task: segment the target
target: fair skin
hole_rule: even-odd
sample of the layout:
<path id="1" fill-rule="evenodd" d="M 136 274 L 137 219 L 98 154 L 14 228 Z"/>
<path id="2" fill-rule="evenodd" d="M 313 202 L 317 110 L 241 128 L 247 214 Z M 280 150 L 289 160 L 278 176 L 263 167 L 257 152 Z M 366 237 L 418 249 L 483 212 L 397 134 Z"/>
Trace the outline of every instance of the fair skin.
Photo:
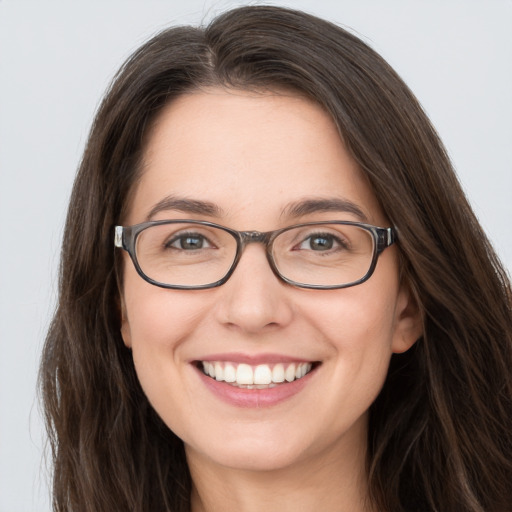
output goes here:
<path id="1" fill-rule="evenodd" d="M 419 336 L 419 318 L 408 291 L 400 282 L 396 246 L 383 251 L 372 278 L 360 285 L 340 290 L 307 290 L 285 284 L 272 273 L 261 244 L 250 244 L 228 282 L 217 288 L 190 291 L 162 289 L 145 282 L 136 272 L 127 254 L 124 272 L 122 333 L 125 344 L 132 349 L 135 366 L 143 389 L 160 417 L 184 442 L 193 482 L 192 511 L 337 511 L 363 512 L 367 495 L 365 468 L 368 409 L 382 387 L 392 353 L 406 351 Z M 331 119 L 315 104 L 294 95 L 208 89 L 181 96 L 164 110 L 151 130 L 145 151 L 142 178 L 135 189 L 124 225 L 143 223 L 157 203 L 160 207 L 151 220 L 188 218 L 211 221 L 239 230 L 269 231 L 300 222 L 331 220 L 362 221 L 354 211 L 312 211 L 291 217 L 290 206 L 310 199 L 341 199 L 356 204 L 371 225 L 389 226 L 370 187 L 342 144 Z M 216 381 L 200 372 L 198 361 L 216 361 L 273 366 L 282 362 L 313 362 L 313 370 L 301 380 L 277 385 L 290 390 L 276 400 L 272 390 L 244 390 L 248 402 L 232 399 L 230 384 Z M 162 205 L 164 198 L 169 196 L 214 204 L 216 210 L 192 211 L 182 203 Z"/>

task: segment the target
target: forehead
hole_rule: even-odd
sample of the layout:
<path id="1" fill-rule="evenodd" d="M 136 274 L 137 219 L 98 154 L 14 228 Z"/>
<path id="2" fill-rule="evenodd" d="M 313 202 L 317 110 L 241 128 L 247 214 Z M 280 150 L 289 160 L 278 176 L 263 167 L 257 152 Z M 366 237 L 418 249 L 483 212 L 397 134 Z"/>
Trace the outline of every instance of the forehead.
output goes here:
<path id="1" fill-rule="evenodd" d="M 233 227 L 243 224 L 242 229 L 272 229 L 288 206 L 305 198 L 348 200 L 358 205 L 369 220 L 376 222 L 382 218 L 378 203 L 364 177 L 344 147 L 333 120 L 316 104 L 299 96 L 283 93 L 257 93 L 214 88 L 190 93 L 173 100 L 160 114 L 149 133 L 144 153 L 141 177 L 134 194 L 127 221 L 135 223 L 144 221 L 156 204 L 168 196 L 211 203 L 217 207 L 217 215 Z"/>

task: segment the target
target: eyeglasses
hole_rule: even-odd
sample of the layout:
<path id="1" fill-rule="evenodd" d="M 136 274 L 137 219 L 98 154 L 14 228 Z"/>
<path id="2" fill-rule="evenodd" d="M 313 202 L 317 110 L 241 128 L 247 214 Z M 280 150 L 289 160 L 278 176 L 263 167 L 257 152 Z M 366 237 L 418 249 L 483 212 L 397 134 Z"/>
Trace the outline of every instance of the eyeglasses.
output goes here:
<path id="1" fill-rule="evenodd" d="M 298 287 L 316 289 L 335 289 L 353 286 L 364 282 L 372 275 L 379 255 L 396 240 L 394 228 L 382 228 L 362 223 L 346 221 L 328 221 L 299 224 L 268 232 L 248 231 L 238 231 L 206 221 L 190 220 L 164 220 L 147 222 L 127 227 L 115 226 L 115 246 L 127 250 L 139 275 L 148 282 L 159 287 L 175 289 L 205 289 L 219 286 L 226 282 L 234 271 L 246 246 L 251 243 L 260 243 L 265 246 L 268 262 L 275 275 L 285 282 Z"/>

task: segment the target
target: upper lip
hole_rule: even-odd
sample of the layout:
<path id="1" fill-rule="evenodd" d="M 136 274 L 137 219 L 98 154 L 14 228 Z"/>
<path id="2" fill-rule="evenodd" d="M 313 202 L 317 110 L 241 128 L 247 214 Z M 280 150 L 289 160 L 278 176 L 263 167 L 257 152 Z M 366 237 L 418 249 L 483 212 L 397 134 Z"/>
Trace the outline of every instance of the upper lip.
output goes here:
<path id="1" fill-rule="evenodd" d="M 252 366 L 260 364 L 294 363 L 305 363 L 315 361 L 314 359 L 310 359 L 282 354 L 267 353 L 257 354 L 233 353 L 219 353 L 215 354 L 210 354 L 193 359 L 191 362 L 202 361 L 214 362 L 215 361 L 222 361 L 247 364 Z"/>

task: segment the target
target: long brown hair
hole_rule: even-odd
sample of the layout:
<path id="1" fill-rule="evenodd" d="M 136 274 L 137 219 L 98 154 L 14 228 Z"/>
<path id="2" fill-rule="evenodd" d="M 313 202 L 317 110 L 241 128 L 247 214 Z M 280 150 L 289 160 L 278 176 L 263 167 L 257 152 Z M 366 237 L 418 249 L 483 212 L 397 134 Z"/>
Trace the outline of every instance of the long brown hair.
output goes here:
<path id="1" fill-rule="evenodd" d="M 509 280 L 466 200 L 440 140 L 411 92 L 384 60 L 358 38 L 334 25 L 304 13 L 280 8 L 259 6 L 235 9 L 219 16 L 206 29 L 183 27 L 164 30 L 139 49 L 121 68 L 97 113 L 71 196 L 62 251 L 58 308 L 46 340 L 40 378 L 54 465 L 54 510 L 59 511 L 188 511 L 191 484 L 182 443 L 162 422 L 148 402 L 138 382 L 131 357 L 120 336 L 119 298 L 112 228 L 118 222 L 139 175 L 141 154 L 148 127 L 167 103 L 184 92 L 210 85 L 247 89 L 291 89 L 314 100 L 328 112 L 338 126 L 341 139 L 368 178 L 391 223 L 397 228 L 404 279 L 408 281 L 424 316 L 424 335 L 409 352 L 393 356 L 385 386 L 370 411 L 368 474 L 372 501 L 381 511 L 502 512 L 512 503 L 512 297 Z"/>

